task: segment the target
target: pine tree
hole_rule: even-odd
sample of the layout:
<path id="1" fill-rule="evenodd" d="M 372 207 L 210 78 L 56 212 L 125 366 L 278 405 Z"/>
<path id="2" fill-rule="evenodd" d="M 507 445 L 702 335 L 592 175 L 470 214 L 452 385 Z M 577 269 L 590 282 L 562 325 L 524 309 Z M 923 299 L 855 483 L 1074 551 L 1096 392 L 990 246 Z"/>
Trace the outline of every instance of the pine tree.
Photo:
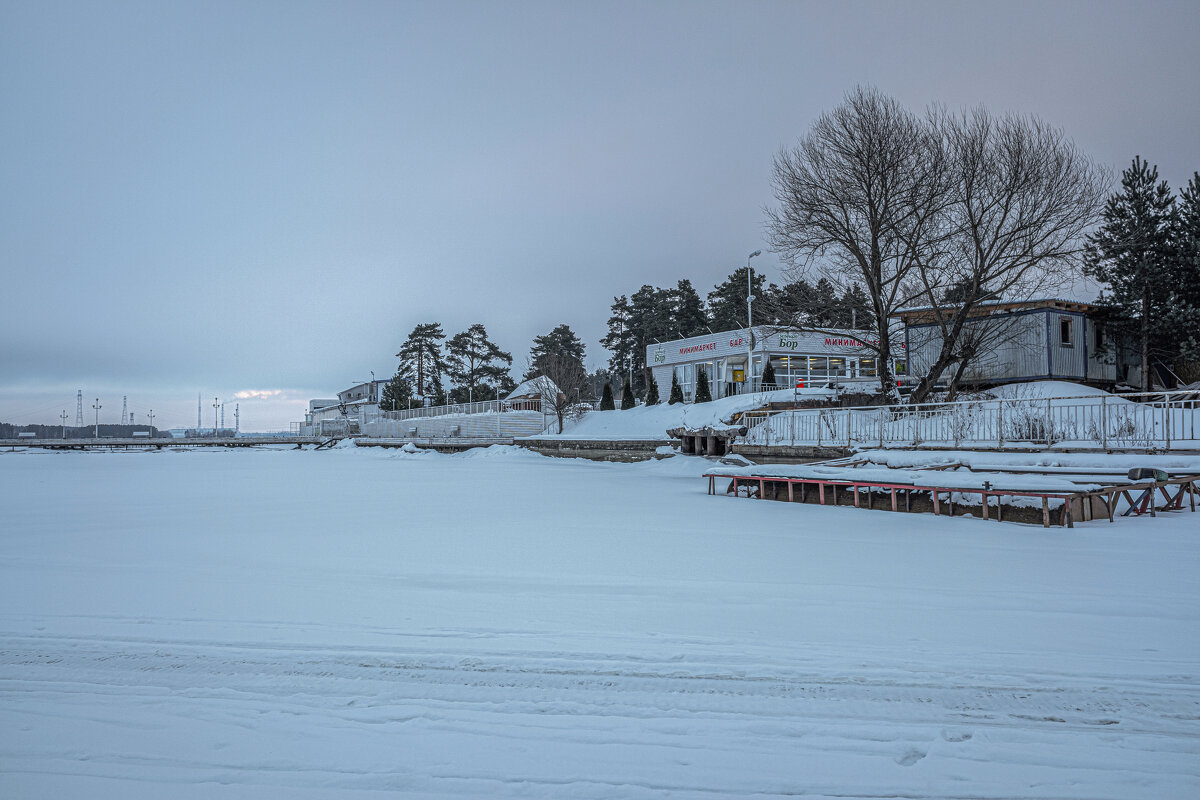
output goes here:
<path id="1" fill-rule="evenodd" d="M 632 318 L 629 300 L 625 295 L 614 297 L 608 322 L 608 332 L 601 340 L 601 345 L 611 353 L 608 366 L 610 374 L 627 374 L 638 367 L 639 335 L 632 325 Z"/>
<path id="2" fill-rule="evenodd" d="M 483 324 L 477 323 L 446 341 L 447 361 L 447 372 L 461 390 L 451 393 L 458 403 L 463 401 L 459 398 L 464 394 L 467 402 L 494 398 L 507 381 L 511 382 L 508 371 L 512 363 L 512 354 L 503 351 L 490 340 Z"/>
<path id="3" fill-rule="evenodd" d="M 394 411 L 411 407 L 412 392 L 411 386 L 408 380 L 399 370 L 390 381 L 383 387 L 379 408 L 384 411 Z"/>
<path id="4" fill-rule="evenodd" d="M 585 350 L 584 344 L 567 324 L 561 324 L 548 333 L 534 338 L 530 354 L 530 366 L 523 379 L 528 380 L 543 373 L 540 364 L 547 356 L 551 356 L 556 363 L 556 367 L 561 368 L 564 363 L 578 366 L 579 376 L 572 374 L 572 383 L 581 385 L 586 382 L 586 371 L 583 365 Z"/>
<path id="5" fill-rule="evenodd" d="M 396 355 L 400 358 L 400 371 L 411 378 L 414 395 L 421 397 L 444 397 L 442 385 L 442 376 L 447 368 L 442 354 L 441 343 L 446 338 L 439 323 L 427 323 L 417 325 Z"/>
<path id="6" fill-rule="evenodd" d="M 695 403 L 710 402 L 712 399 L 707 376 L 707 371 L 702 367 L 697 367 L 697 383 L 695 397 Z"/>
<path id="7" fill-rule="evenodd" d="M 682 390 L 678 382 L 677 376 L 673 373 L 672 376 L 672 383 L 668 401 L 668 405 L 671 405 L 684 402 Z"/>
<path id="8" fill-rule="evenodd" d="M 627 380 L 624 384 L 622 393 L 621 410 L 627 410 L 632 409 L 637 405 L 633 393 L 631 383 Z"/>
<path id="9" fill-rule="evenodd" d="M 724 282 L 715 286 L 713 291 L 708 294 L 709 324 L 715 332 L 746 327 L 747 322 L 747 309 L 748 279 L 746 266 L 733 271 Z M 760 272 L 754 272 L 751 293 L 758 298 L 764 297 L 763 287 L 766 277 Z"/>
<path id="10" fill-rule="evenodd" d="M 1168 322 L 1181 343 L 1180 356 L 1191 362 L 1191 369 L 1177 370 L 1188 381 L 1200 378 L 1200 296 L 1200 173 L 1195 173 L 1187 185 L 1180 193 L 1173 229 L 1173 247 L 1172 268 L 1175 274 L 1172 281 L 1173 295 Z"/>
<path id="11" fill-rule="evenodd" d="M 1122 173 L 1122 191 L 1110 196 L 1104 209 L 1100 228 L 1088 238 L 1088 251 L 1085 258 L 1085 273 L 1107 286 L 1100 302 L 1111 312 L 1116 327 L 1135 337 L 1139 345 L 1143 390 L 1152 391 L 1151 359 L 1167 357 L 1176 347 L 1162 321 L 1170 306 L 1172 288 L 1171 263 L 1171 231 L 1174 212 L 1174 199 L 1166 182 L 1159 182 L 1157 169 L 1135 156 L 1132 166 Z"/>
<path id="12" fill-rule="evenodd" d="M 870 298 L 858 283 L 853 283 L 844 293 L 840 301 L 844 311 L 844 319 L 847 327 L 857 330 L 872 330 L 875 326 L 874 312 Z"/>
<path id="13" fill-rule="evenodd" d="M 690 281 L 685 279 L 677 282 L 676 289 L 667 290 L 669 296 L 672 327 L 676 336 L 683 338 L 704 334 L 707 328 L 707 318 L 703 302 Z"/>
<path id="14" fill-rule="evenodd" d="M 645 399 L 645 405 L 649 406 L 656 405 L 660 402 L 659 391 L 657 382 L 651 374 L 650 383 Z"/>
<path id="15" fill-rule="evenodd" d="M 775 389 L 776 377 L 771 361 L 768 358 L 762 377 L 762 386 L 763 390 Z"/>
<path id="16" fill-rule="evenodd" d="M 603 392 L 599 407 L 599 411 L 604 411 L 615 410 L 615 405 L 611 381 L 606 381 L 604 385 Z"/>

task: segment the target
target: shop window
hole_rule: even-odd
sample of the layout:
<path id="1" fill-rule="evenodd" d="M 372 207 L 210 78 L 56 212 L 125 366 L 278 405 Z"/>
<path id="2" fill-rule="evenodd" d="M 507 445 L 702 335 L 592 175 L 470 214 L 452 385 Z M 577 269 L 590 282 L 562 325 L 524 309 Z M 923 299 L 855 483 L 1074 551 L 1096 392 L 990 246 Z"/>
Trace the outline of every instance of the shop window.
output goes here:
<path id="1" fill-rule="evenodd" d="M 847 363 L 845 358 L 837 357 L 830 357 L 828 360 L 828 373 L 830 377 L 842 377 L 846 376 Z"/>
<path id="2" fill-rule="evenodd" d="M 862 377 L 875 377 L 877 374 L 876 360 L 873 358 L 859 358 L 859 375 Z"/>
<path id="3" fill-rule="evenodd" d="M 809 357 L 809 376 L 814 379 L 827 377 L 829 367 L 828 363 L 829 359 L 825 357 Z"/>

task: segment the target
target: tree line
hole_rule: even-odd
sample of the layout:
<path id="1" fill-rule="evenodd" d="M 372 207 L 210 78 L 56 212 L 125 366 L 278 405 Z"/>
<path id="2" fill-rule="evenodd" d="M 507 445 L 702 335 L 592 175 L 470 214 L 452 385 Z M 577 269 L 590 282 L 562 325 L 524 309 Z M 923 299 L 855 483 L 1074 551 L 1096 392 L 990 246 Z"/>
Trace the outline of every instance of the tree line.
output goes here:
<path id="1" fill-rule="evenodd" d="M 395 374 L 384 386 L 379 405 L 382 410 L 399 410 L 423 405 L 426 397 L 434 405 L 494 400 L 511 392 L 518 386 L 509 373 L 514 358 L 492 341 L 482 323 L 474 324 L 449 339 L 438 322 L 416 324 L 396 355 L 400 359 Z M 568 324 L 561 324 L 545 334 L 534 337 L 523 381 L 545 374 L 570 399 L 579 402 L 586 386 L 588 375 L 584 366 L 585 346 Z"/>

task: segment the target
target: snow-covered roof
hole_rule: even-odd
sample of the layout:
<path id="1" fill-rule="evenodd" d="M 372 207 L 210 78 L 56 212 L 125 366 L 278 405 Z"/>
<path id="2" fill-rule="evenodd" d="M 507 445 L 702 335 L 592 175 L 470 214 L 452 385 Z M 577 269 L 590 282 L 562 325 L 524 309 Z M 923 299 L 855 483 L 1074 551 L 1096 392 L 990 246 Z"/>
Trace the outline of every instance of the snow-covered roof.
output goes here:
<path id="1" fill-rule="evenodd" d="M 1088 312 L 1097 309 L 1096 304 L 1061 298 L 1040 298 L 1025 300 L 1002 300 L 976 304 L 973 308 L 981 310 L 993 309 L 1000 310 L 1020 310 L 1058 307 L 1063 309 Z M 935 306 L 913 306 L 898 309 L 889 316 L 896 317 L 924 312 L 935 311 Z M 946 309 L 951 309 L 959 307 L 954 303 L 945 303 L 939 308 Z"/>
<path id="2" fill-rule="evenodd" d="M 535 377 L 525 381 L 516 387 L 505 399 L 507 400 L 521 397 L 550 395 L 555 396 L 561 392 L 553 381 L 544 375 Z"/>

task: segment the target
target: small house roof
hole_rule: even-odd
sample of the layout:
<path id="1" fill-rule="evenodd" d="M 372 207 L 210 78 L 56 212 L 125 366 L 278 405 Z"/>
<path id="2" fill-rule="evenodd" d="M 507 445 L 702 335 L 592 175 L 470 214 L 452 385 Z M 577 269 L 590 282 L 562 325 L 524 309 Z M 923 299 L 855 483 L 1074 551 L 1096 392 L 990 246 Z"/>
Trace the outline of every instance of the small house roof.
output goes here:
<path id="1" fill-rule="evenodd" d="M 524 381 L 506 396 L 506 400 L 525 397 L 540 397 L 544 395 L 550 395 L 555 396 L 561 392 L 554 382 L 547 377 L 543 375 Z"/>

